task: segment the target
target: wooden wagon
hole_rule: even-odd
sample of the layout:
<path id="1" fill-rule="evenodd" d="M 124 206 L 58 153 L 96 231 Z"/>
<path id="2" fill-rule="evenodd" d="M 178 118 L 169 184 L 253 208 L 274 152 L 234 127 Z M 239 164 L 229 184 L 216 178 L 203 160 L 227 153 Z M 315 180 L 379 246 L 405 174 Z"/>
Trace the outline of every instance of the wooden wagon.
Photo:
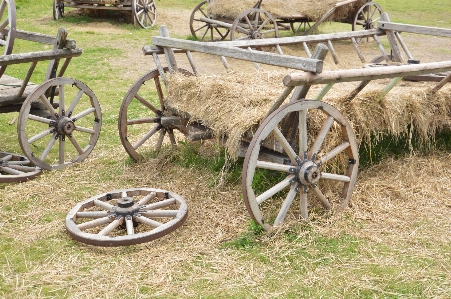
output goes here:
<path id="1" fill-rule="evenodd" d="M 149 28 L 155 25 L 156 19 L 156 6 L 154 0 L 53 0 L 53 17 L 55 20 L 64 17 L 65 7 L 68 7 L 84 9 L 105 10 L 124 11 L 130 11 L 132 15 L 133 21 L 136 25 L 137 22 L 142 28 Z"/>
<path id="2" fill-rule="evenodd" d="M 213 138 L 215 132 L 209 125 L 209 119 L 201 120 L 188 109 L 182 111 L 178 103 L 185 101 L 186 97 L 171 98 L 170 79 L 179 74 L 198 73 L 193 56 L 203 54 L 220 56 L 225 67 L 230 67 L 230 61 L 237 59 L 265 65 L 285 68 L 284 87 L 279 97 L 273 99 L 265 117 L 243 134 L 241 142 L 242 150 L 236 153 L 243 155 L 242 189 L 246 206 L 253 219 L 267 230 L 281 223 L 289 215 L 299 214 L 303 218 L 308 218 L 308 209 L 318 203 L 328 210 L 334 207 L 346 207 L 352 195 L 357 177 L 359 161 L 359 148 L 354 129 L 343 113 L 325 100 L 329 96 L 333 96 L 336 86 L 352 84 L 342 96 L 345 107 L 349 107 L 372 83 L 376 83 L 377 93 L 372 99 L 375 104 L 397 88 L 402 88 L 402 78 L 414 76 L 418 80 L 434 77 L 434 82 L 427 86 L 422 94 L 438 94 L 445 84 L 450 81 L 451 60 L 436 61 L 421 63 L 412 55 L 399 32 L 440 38 L 451 37 L 451 29 L 415 26 L 390 22 L 386 13 L 383 13 L 376 29 L 315 35 L 215 43 L 189 41 L 170 38 L 166 28 L 160 28 L 160 36 L 153 36 L 152 45 L 143 47 L 144 54 L 154 57 L 157 68 L 147 73 L 134 83 L 123 100 L 119 115 L 119 133 L 124 148 L 133 159 L 138 160 L 153 148 L 157 151 L 166 144 L 176 145 L 179 131 L 191 140 L 202 140 Z M 337 43 L 341 46 L 349 46 L 360 66 L 347 69 L 325 69 L 327 53 L 331 54 L 331 61 L 337 64 L 341 61 L 334 47 Z M 304 49 L 305 53 L 302 57 L 284 54 L 283 49 Z M 193 70 L 188 72 L 180 68 L 180 62 L 185 54 Z M 269 185 L 262 185 L 258 179 L 262 172 L 273 179 Z M 374 41 L 376 45 L 360 44 L 356 40 L 369 38 Z M 258 51 L 260 47 L 277 48 L 277 53 Z M 196 86 L 196 91 L 189 94 L 196 97 L 206 90 Z M 246 101 L 241 97 L 236 103 L 238 114 L 241 110 L 239 104 Z M 232 119 L 236 112 L 221 111 Z M 159 55 L 164 55 L 167 64 L 166 68 L 161 61 Z M 293 205 L 295 198 L 300 198 L 300 204 Z M 371 114 L 364 116 L 379 118 L 383 116 Z M 222 101 L 227 100 L 227 95 L 222 95 Z M 212 112 L 210 103 L 207 110 Z M 384 43 L 389 44 L 389 48 L 384 47 Z M 228 138 L 221 135 L 221 140 Z M 349 60 L 345 65 L 351 65 Z"/>
<path id="3" fill-rule="evenodd" d="M 311 34 L 318 26 L 331 19 L 340 22 L 352 24 L 352 30 L 369 29 L 374 28 L 376 23 L 382 12 L 382 8 L 376 3 L 369 0 L 354 0 L 338 1 L 327 10 L 319 17 L 315 17 L 309 14 L 303 13 L 293 13 L 287 6 L 285 9 L 278 7 L 277 10 L 284 10 L 284 13 L 275 12 L 276 8 L 262 5 L 264 0 L 258 0 L 254 6 L 240 13 L 236 16 L 226 15 L 214 11 L 212 12 L 209 8 L 215 0 L 206 0 L 198 4 L 191 13 L 190 22 L 190 29 L 193 36 L 202 41 L 207 40 L 213 41 L 220 40 L 225 40 L 229 35 L 231 40 L 244 39 L 253 39 L 279 37 L 279 30 L 291 30 L 295 33 L 299 33 L 302 27 L 305 35 Z"/>
<path id="4" fill-rule="evenodd" d="M 0 182 L 18 182 L 28 180 L 39 174 L 42 169 L 59 169 L 74 163 L 83 161 L 90 153 L 95 145 L 100 133 L 101 123 L 101 112 L 99 103 L 95 95 L 87 85 L 75 79 L 67 78 L 63 76 L 72 58 L 82 55 L 82 50 L 76 47 L 76 41 L 67 38 L 67 30 L 60 29 L 56 37 L 38 33 L 22 31 L 16 28 L 15 0 L 2 0 L 0 5 L 1 33 L 3 37 L 0 43 L 4 48 L 4 55 L 0 56 L 0 113 L 20 112 L 18 116 L 11 121 L 10 126 L 18 119 L 17 126 L 18 140 L 25 156 L 4 152 L 0 152 Z M 31 42 L 37 45 L 54 45 L 51 50 L 13 54 L 14 40 L 18 39 Z M 23 80 L 8 76 L 4 73 L 9 65 L 30 64 Z M 38 85 L 30 81 L 39 62 L 49 62 L 42 84 Z"/>

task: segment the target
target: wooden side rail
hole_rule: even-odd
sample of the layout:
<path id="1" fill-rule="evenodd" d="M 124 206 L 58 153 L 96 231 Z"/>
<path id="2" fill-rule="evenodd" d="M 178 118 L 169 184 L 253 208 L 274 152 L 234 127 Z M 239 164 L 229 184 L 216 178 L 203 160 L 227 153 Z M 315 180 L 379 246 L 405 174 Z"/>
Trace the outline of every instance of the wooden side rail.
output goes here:
<path id="1" fill-rule="evenodd" d="M 12 54 L 8 55 L 0 56 L 0 66 L 17 64 L 33 62 L 53 60 L 54 59 L 60 59 L 76 57 L 82 54 L 82 49 L 58 49 L 54 50 L 35 52 L 30 53 Z"/>
<path id="2" fill-rule="evenodd" d="M 451 37 L 451 29 L 434 27 L 421 26 L 413 25 L 409 25 L 397 23 L 380 21 L 378 24 L 378 28 L 384 30 L 391 30 L 399 32 L 404 32 L 420 34 L 447 37 Z"/>
<path id="3" fill-rule="evenodd" d="M 301 73 L 293 73 L 284 77 L 283 82 L 284 86 L 294 86 L 320 84 L 328 84 L 368 80 L 372 80 L 401 77 L 414 75 L 418 75 L 451 71 L 451 61 L 445 61 L 441 62 L 437 62 L 394 66 L 381 66 L 358 69 L 327 71 L 320 74 L 314 74 L 305 72 Z"/>
<path id="4" fill-rule="evenodd" d="M 43 34 L 39 33 L 31 32 L 20 30 L 16 30 L 15 38 L 24 40 L 46 44 L 50 44 L 52 45 L 56 43 L 57 41 L 57 37 Z M 76 47 L 76 41 L 71 39 L 66 39 L 65 43 L 64 48 L 71 49 L 75 49 Z M 3 30 L 7 33 L 9 29 L 8 30 L 7 28 Z"/>

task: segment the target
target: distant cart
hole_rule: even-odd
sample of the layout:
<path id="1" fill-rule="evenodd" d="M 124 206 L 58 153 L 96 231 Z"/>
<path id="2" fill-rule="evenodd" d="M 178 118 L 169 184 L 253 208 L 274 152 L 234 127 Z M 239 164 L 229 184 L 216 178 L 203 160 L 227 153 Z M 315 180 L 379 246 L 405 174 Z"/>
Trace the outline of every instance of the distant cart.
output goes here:
<path id="1" fill-rule="evenodd" d="M 69 7 L 85 9 L 101 9 L 105 10 L 128 11 L 132 13 L 133 20 L 135 24 L 137 23 L 143 28 L 149 28 L 155 25 L 156 19 L 156 8 L 154 0 L 53 0 L 53 16 L 55 21 L 64 16 L 65 7 Z"/>
<path id="2" fill-rule="evenodd" d="M 235 18 L 215 16 L 208 12 L 208 6 L 215 0 L 205 0 L 198 4 L 192 12 L 190 19 L 190 28 L 192 35 L 200 40 L 209 41 L 225 40 L 228 36 L 231 40 L 246 39 L 253 39 L 279 37 L 279 30 L 291 30 L 296 33 L 303 29 L 305 35 L 311 34 L 318 26 L 334 17 L 340 9 L 346 8 L 347 16 L 341 17 L 336 21 L 352 24 L 352 30 L 369 29 L 373 29 L 382 12 L 382 8 L 376 3 L 368 0 L 362 5 L 358 6 L 359 2 L 364 2 L 361 0 L 350 0 L 338 2 L 329 9 L 323 16 L 316 20 L 304 14 L 292 14 L 288 11 L 285 16 L 275 16 L 268 11 L 262 8 L 263 0 L 258 0 L 253 7 L 244 11 Z"/>
<path id="3" fill-rule="evenodd" d="M 33 32 L 28 32 L 16 29 L 16 12 L 14 0 L 2 0 L 0 4 L 1 36 L 0 45 L 5 48 L 0 60 L 0 113 L 19 112 L 18 117 L 13 118 L 10 125 L 17 121 L 17 128 L 18 140 L 24 156 L 16 154 L 0 151 L 0 183 L 19 182 L 29 180 L 40 174 L 41 169 L 60 169 L 74 163 L 83 161 L 91 153 L 100 135 L 101 121 L 101 112 L 99 103 L 96 96 L 88 86 L 75 79 L 63 77 L 71 59 L 82 55 L 82 50 L 76 47 L 76 41 L 67 38 L 67 32 L 61 27 L 56 37 Z M 13 54 L 13 49 L 15 39 L 31 42 L 35 45 L 39 44 L 54 45 L 51 50 Z M 6 67 L 16 64 L 29 64 L 28 70 L 22 79 L 5 75 Z M 47 71 L 40 85 L 29 82 L 39 62 L 48 62 Z"/>

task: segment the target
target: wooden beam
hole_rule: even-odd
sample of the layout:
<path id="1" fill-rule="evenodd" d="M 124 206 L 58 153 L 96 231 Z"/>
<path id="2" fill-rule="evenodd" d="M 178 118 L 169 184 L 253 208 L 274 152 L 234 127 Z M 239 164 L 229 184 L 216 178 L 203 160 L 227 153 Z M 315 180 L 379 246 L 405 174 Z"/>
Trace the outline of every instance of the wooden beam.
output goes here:
<path id="1" fill-rule="evenodd" d="M 46 61 L 54 59 L 59 59 L 79 56 L 83 53 L 81 49 L 71 49 L 73 50 L 65 49 L 58 49 L 60 50 L 42 51 L 29 53 L 13 54 L 8 55 L 0 56 L 0 66 L 18 64 L 31 62 L 42 61 Z"/>
<path id="2" fill-rule="evenodd" d="M 405 32 L 421 34 L 438 36 L 451 37 L 451 29 L 442 28 L 436 27 L 429 27 L 425 26 L 409 25 L 389 22 L 379 21 L 378 24 L 378 28 L 385 30 L 391 30 L 401 32 Z"/>

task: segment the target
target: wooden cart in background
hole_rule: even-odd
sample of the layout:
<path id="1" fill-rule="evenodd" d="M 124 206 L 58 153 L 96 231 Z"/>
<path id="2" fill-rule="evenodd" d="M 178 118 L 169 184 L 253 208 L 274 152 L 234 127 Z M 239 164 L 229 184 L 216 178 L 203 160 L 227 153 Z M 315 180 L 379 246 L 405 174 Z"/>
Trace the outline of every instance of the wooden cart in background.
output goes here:
<path id="1" fill-rule="evenodd" d="M 99 103 L 96 96 L 88 86 L 78 80 L 64 77 L 63 76 L 72 58 L 82 55 L 82 50 L 76 47 L 76 41 L 67 38 L 67 31 L 61 28 L 56 37 L 32 32 L 21 31 L 16 28 L 16 13 L 14 0 L 2 0 L 0 6 L 0 19 L 2 23 L 1 33 L 3 38 L 0 43 L 4 48 L 4 55 L 0 56 L 0 113 L 19 112 L 17 131 L 19 143 L 25 156 L 4 152 L 0 152 L 0 182 L 16 182 L 25 181 L 33 178 L 40 173 L 42 169 L 59 169 L 74 163 L 83 161 L 92 151 L 99 137 L 101 125 L 101 112 Z M 14 45 L 16 39 L 32 42 L 37 45 L 42 44 L 54 45 L 52 50 L 12 54 Z M 5 74 L 7 67 L 15 64 L 29 64 L 29 68 L 22 80 Z M 48 62 L 47 71 L 40 85 L 30 82 L 38 62 Z M 15 117 L 10 125 L 15 122 Z"/>
<path id="2" fill-rule="evenodd" d="M 154 0 L 53 0 L 53 17 L 55 20 L 64 17 L 65 7 L 68 7 L 84 9 L 107 10 L 122 11 L 129 11 L 131 12 L 134 24 L 138 23 L 143 28 L 149 28 L 155 25 L 156 19 L 156 8 Z"/>
<path id="3" fill-rule="evenodd" d="M 318 20 L 314 20 L 305 15 L 294 15 L 289 12 L 284 16 L 275 17 L 269 11 L 262 8 L 263 0 L 258 0 L 254 6 L 243 12 L 233 19 L 215 16 L 211 15 L 208 11 L 208 6 L 213 0 L 205 0 L 200 3 L 193 9 L 190 19 L 190 29 L 193 36 L 202 41 L 212 41 L 225 40 L 229 35 L 231 40 L 244 39 L 253 39 L 279 37 L 279 30 L 291 30 L 296 34 L 302 31 L 304 35 L 309 35 L 320 25 L 329 20 L 340 8 L 356 4 L 359 0 L 350 0 L 338 2 L 333 6 Z M 352 30 L 369 29 L 375 28 L 375 25 L 380 17 L 382 9 L 377 3 L 367 0 L 363 5 L 354 9 L 350 10 L 347 16 L 336 21 L 352 24 Z"/>

